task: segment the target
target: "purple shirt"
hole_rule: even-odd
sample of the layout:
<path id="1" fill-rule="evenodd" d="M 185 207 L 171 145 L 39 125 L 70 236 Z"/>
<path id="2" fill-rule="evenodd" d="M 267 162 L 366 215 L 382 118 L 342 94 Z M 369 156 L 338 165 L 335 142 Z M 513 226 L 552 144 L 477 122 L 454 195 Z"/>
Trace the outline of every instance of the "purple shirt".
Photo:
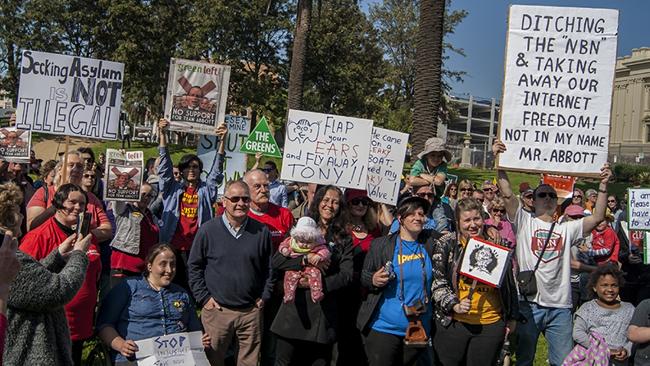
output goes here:
<path id="1" fill-rule="evenodd" d="M 506 242 L 509 248 L 514 248 L 516 245 L 516 236 L 513 229 L 512 225 L 509 221 L 505 220 L 501 220 L 498 225 L 495 225 L 493 220 L 490 218 L 485 220 L 485 224 L 491 225 L 496 227 L 499 232 L 501 236 L 503 241 Z"/>

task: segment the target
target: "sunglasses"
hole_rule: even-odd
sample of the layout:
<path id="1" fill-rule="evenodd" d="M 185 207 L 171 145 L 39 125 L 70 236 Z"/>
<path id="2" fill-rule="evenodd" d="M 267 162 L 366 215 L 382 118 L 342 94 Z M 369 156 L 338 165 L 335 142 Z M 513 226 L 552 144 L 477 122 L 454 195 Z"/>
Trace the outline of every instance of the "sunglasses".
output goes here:
<path id="1" fill-rule="evenodd" d="M 616 200 L 609 200 L 606 202 L 611 203 L 616 203 Z"/>
<path id="2" fill-rule="evenodd" d="M 84 174 L 83 177 L 86 178 L 90 178 L 95 179 L 95 175 L 91 174 Z"/>
<path id="3" fill-rule="evenodd" d="M 567 215 L 571 218 L 575 220 L 580 219 L 584 217 L 583 215 Z"/>
<path id="4" fill-rule="evenodd" d="M 174 177 L 175 176 L 179 176 L 180 174 L 180 172 L 173 172 Z"/>
<path id="5" fill-rule="evenodd" d="M 274 169 L 272 168 L 262 168 L 261 170 L 266 173 L 268 173 L 274 171 Z"/>
<path id="6" fill-rule="evenodd" d="M 506 210 L 504 209 L 492 209 L 492 212 L 498 213 L 502 213 L 502 214 L 506 213 Z"/>
<path id="7" fill-rule="evenodd" d="M 433 193 L 417 193 L 416 195 L 421 198 L 431 198 L 435 196 L 435 194 Z"/>
<path id="8" fill-rule="evenodd" d="M 351 199 L 350 204 L 354 206 L 360 205 L 367 206 L 369 205 L 369 201 L 365 199 L 361 198 L 356 198 L 352 200 Z"/>
<path id="9" fill-rule="evenodd" d="M 541 193 L 537 193 L 537 197 L 543 199 L 548 197 L 552 199 L 557 199 L 557 194 L 552 192 L 539 192 Z"/>
<path id="10" fill-rule="evenodd" d="M 580 195 L 574 195 L 573 198 L 583 199 L 582 198 L 582 196 Z"/>
<path id="11" fill-rule="evenodd" d="M 234 197 L 222 196 L 224 197 L 230 201 L 232 203 L 237 203 L 241 201 L 244 203 L 249 203 L 250 201 L 250 197 L 246 196 L 232 196 Z"/>
<path id="12" fill-rule="evenodd" d="M 474 189 L 467 188 L 463 188 L 459 190 L 462 192 L 472 192 L 473 190 Z"/>
<path id="13" fill-rule="evenodd" d="M 487 188 L 482 190 L 485 192 L 492 192 L 494 191 L 490 188 Z"/>

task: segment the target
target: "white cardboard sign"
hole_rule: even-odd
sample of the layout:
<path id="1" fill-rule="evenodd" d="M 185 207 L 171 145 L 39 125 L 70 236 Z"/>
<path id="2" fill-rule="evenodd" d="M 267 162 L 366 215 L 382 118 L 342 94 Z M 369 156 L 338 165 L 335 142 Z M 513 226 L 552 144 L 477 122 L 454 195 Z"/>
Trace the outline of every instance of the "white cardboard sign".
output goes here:
<path id="1" fill-rule="evenodd" d="M 650 231 L 650 189 L 628 189 L 628 214 L 629 230 L 633 230 Z"/>
<path id="2" fill-rule="evenodd" d="M 399 189 L 409 135 L 405 133 L 374 127 L 372 131 L 367 187 L 368 196 L 375 202 L 384 203 L 391 205 L 396 205 L 399 194 Z"/>
<path id="3" fill-rule="evenodd" d="M 373 124 L 372 120 L 295 110 L 290 110 L 286 127 L 286 132 L 281 179 L 286 180 L 322 184 L 330 184 L 348 188 L 367 189 L 368 166 L 370 147 L 370 140 Z"/>
<path id="4" fill-rule="evenodd" d="M 498 166 L 505 169 L 564 173 L 570 175 L 596 175 L 607 160 L 609 137 L 610 114 L 617 45 L 618 11 L 613 9 L 576 8 L 512 5 L 509 16 L 502 109 L 500 119 L 499 136 L 509 150 L 499 156 Z"/>
<path id="5" fill-rule="evenodd" d="M 17 107 L 16 128 L 51 134 L 113 140 L 117 139 L 123 86 L 124 64 L 115 62 L 72 56 L 34 51 L 24 50 L 22 56 L 20 84 Z"/>
<path id="6" fill-rule="evenodd" d="M 240 179 L 246 173 L 247 158 L 247 154 L 240 152 L 241 145 L 248 136 L 250 131 L 251 121 L 249 118 L 242 116 L 225 115 L 225 121 L 228 127 L 228 133 L 226 137 L 225 146 L 226 159 L 224 165 L 224 184 L 220 185 L 218 189 L 219 194 L 223 194 L 225 183 L 231 180 Z M 213 135 L 201 135 L 197 151 L 197 154 L 202 161 L 205 170 L 202 174 L 202 179 L 205 179 L 213 162 L 216 155 L 219 143 L 217 137 Z"/>
<path id="7" fill-rule="evenodd" d="M 169 365 L 182 366 L 186 365 L 209 366 L 202 342 L 202 331 L 197 331 L 188 333 L 177 333 L 135 341 L 139 349 L 136 353 L 137 366 L 150 366 Z"/>
<path id="8" fill-rule="evenodd" d="M 475 238 L 471 238 L 467 244 L 460 269 L 460 274 L 478 281 L 493 287 L 500 287 L 505 271 L 509 270 L 508 265 L 510 250 L 504 247 L 482 240 Z"/>

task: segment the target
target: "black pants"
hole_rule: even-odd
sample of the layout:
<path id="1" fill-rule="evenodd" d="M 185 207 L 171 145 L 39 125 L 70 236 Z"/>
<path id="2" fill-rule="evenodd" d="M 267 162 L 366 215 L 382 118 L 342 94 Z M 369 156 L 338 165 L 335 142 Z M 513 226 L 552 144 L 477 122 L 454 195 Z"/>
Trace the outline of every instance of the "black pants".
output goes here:
<path id="1" fill-rule="evenodd" d="M 427 349 L 422 347 L 409 347 L 404 345 L 404 337 L 399 336 L 386 333 L 378 332 L 371 330 L 365 339 L 365 345 L 366 353 L 370 366 L 400 366 L 398 365 L 408 366 L 415 365 L 419 357 Z"/>
<path id="2" fill-rule="evenodd" d="M 505 323 L 502 321 L 487 325 L 472 325 L 454 321 L 447 327 L 443 327 L 437 320 L 434 341 L 435 356 L 437 365 L 446 366 L 464 365 L 469 366 L 473 366 L 494 365 L 499 354 L 505 337 Z"/>
<path id="3" fill-rule="evenodd" d="M 73 362 L 74 366 L 81 366 L 82 364 L 82 360 L 83 348 L 85 340 L 81 340 L 79 341 L 72 341 L 72 349 L 71 347 Z"/>
<path id="4" fill-rule="evenodd" d="M 284 338 L 276 335 L 276 355 L 275 366 L 329 366 L 331 362 L 332 348 L 332 344 L 324 344 L 306 341 Z"/>
<path id="5" fill-rule="evenodd" d="M 125 149 L 125 145 L 128 144 L 128 148 L 131 148 L 131 139 L 130 135 L 124 135 L 122 139 L 122 149 Z"/>

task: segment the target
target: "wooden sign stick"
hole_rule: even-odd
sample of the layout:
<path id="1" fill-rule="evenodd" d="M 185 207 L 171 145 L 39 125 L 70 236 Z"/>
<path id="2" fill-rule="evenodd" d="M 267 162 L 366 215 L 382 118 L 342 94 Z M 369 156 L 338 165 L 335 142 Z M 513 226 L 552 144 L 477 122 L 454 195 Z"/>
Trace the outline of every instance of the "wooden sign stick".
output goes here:
<path id="1" fill-rule="evenodd" d="M 477 280 L 473 280 L 468 296 L 468 298 L 470 301 L 471 302 L 473 296 L 476 288 L 477 282 Z"/>
<path id="2" fill-rule="evenodd" d="M 61 185 L 64 184 L 68 183 L 67 174 L 67 173 L 68 151 L 70 142 L 70 137 L 66 135 L 65 143 L 64 154 L 62 171 L 61 176 Z"/>

